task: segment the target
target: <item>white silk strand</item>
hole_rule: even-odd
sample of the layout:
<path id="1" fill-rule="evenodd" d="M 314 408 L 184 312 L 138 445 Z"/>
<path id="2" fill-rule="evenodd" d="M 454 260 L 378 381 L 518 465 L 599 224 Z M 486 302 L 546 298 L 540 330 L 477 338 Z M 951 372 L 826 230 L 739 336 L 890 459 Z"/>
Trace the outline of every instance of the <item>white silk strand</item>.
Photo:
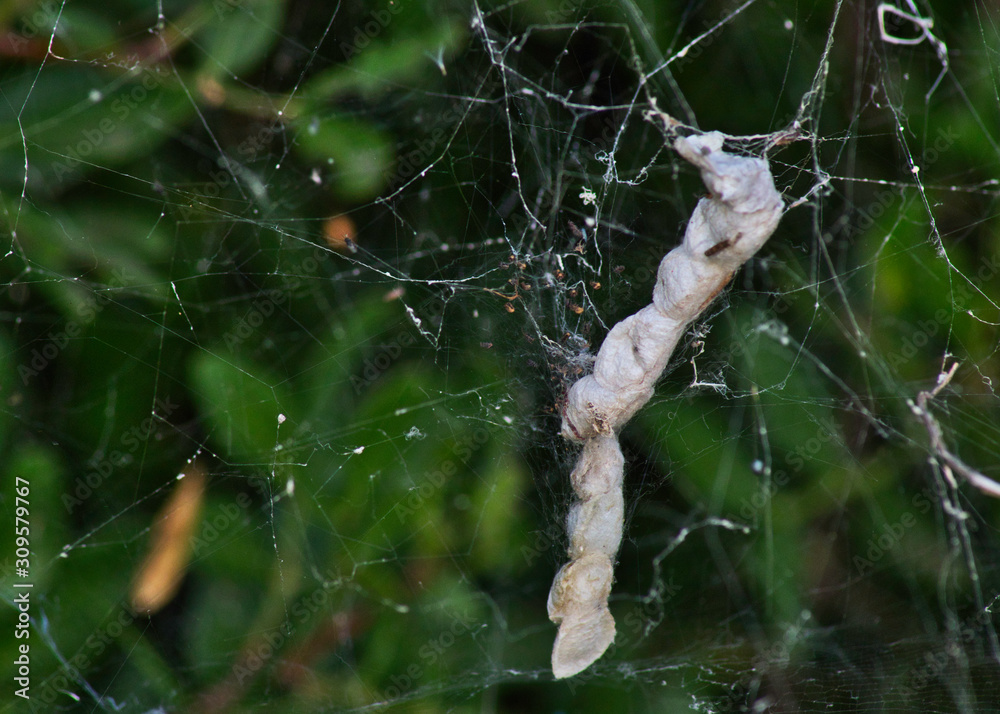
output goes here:
<path id="1" fill-rule="evenodd" d="M 699 316 L 727 284 L 737 269 L 757 252 L 775 230 L 784 209 L 766 160 L 724 153 L 722 133 L 714 132 L 675 140 L 674 149 L 698 168 L 711 195 L 700 200 L 687 226 L 683 242 L 662 258 L 651 304 L 618 323 L 608 334 L 596 357 L 593 372 L 577 381 L 570 389 L 562 421 L 562 436 L 584 446 L 570 478 L 577 498 L 567 517 L 570 561 L 557 572 L 548 599 L 548 617 L 559 626 L 552 654 L 552 670 L 557 679 L 579 674 L 602 655 L 615 639 L 615 623 L 608 607 L 615 558 L 622 538 L 624 507 L 622 488 L 624 461 L 616 434 L 651 397 L 656 383 L 687 326 Z"/>

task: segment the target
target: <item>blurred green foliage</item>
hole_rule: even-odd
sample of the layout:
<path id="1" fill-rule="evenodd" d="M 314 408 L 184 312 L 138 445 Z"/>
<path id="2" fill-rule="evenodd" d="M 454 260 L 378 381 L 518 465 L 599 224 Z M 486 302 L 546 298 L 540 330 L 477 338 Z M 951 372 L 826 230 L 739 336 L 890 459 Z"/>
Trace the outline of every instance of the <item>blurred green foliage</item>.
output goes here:
<path id="1" fill-rule="evenodd" d="M 940 68 L 930 48 L 917 57 L 871 39 L 871 7 L 844 3 L 836 26 L 827 3 L 756 3 L 734 17 L 732 4 L 392 2 L 335 6 L 301 0 L 112 0 L 103 4 L 47 1 L 0 6 L 0 205 L 6 242 L 0 261 L 0 443 L 4 508 L 13 523 L 15 479 L 30 482 L 33 698 L 44 711 L 289 711 L 678 711 L 692 704 L 729 712 L 763 697 L 828 703 L 893 701 L 894 711 L 953 710 L 942 683 L 919 681 L 919 664 L 999 591 L 993 528 L 997 505 L 963 486 L 961 502 L 928 464 L 927 435 L 907 400 L 932 385 L 947 352 L 964 362 L 954 393 L 937 415 L 969 464 L 995 464 L 998 404 L 987 386 L 996 383 L 997 244 L 993 206 L 995 86 L 969 10 L 941 7 L 936 27 L 965 51 L 930 102 L 922 96 Z M 655 267 L 705 189 L 641 116 L 651 98 L 678 119 L 741 135 L 786 129 L 795 119 L 817 139 L 771 150 L 779 188 L 810 200 L 790 212 L 764 255 L 736 279 L 729 309 L 716 311 L 703 353 L 689 345 L 653 401 L 624 433 L 630 512 L 612 604 L 620 629 L 615 648 L 591 673 L 555 684 L 546 672 L 554 629 L 545 617 L 545 593 L 564 552 L 571 452 L 557 437 L 559 396 L 608 326 L 649 301 Z M 189 544 L 192 559 L 178 596 L 152 618 L 132 612 L 128 594 L 179 476 L 198 464 L 210 480 Z M 4 601 L 0 645 L 5 697 L 15 670 L 14 535 L 0 533 Z M 977 633 L 979 674 L 956 685 L 987 707 L 996 666 Z M 975 515 L 960 529 L 940 504 L 951 498 Z M 707 384 L 724 379 L 728 390 L 686 389 L 697 375 Z M 598 227 L 582 195 L 599 195 Z M 674 53 L 708 31 L 684 57 Z"/>

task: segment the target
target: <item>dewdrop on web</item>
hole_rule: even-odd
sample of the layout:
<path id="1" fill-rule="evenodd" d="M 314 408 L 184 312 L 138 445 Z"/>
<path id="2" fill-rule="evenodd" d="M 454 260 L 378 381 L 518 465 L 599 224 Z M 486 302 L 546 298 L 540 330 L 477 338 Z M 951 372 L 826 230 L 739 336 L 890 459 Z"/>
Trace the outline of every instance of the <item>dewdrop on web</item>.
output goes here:
<path id="1" fill-rule="evenodd" d="M 591 373 L 571 386 L 562 420 L 562 436 L 583 446 L 580 456 L 570 478 L 578 500 L 572 505 L 567 520 L 570 560 L 557 572 L 548 597 L 548 615 L 559 626 L 551 657 L 555 678 L 571 677 L 587 668 L 605 652 L 615 638 L 615 623 L 608 607 L 616 557 L 623 532 L 624 504 L 622 489 L 624 462 L 617 433 L 653 395 L 654 386 L 687 326 L 696 319 L 724 288 L 734 274 L 772 236 L 785 208 L 765 160 L 723 152 L 724 134 L 713 132 L 674 140 L 674 149 L 698 169 L 711 195 L 700 200 L 688 224 L 683 242 L 662 258 L 651 304 L 612 327 L 598 353 Z"/>

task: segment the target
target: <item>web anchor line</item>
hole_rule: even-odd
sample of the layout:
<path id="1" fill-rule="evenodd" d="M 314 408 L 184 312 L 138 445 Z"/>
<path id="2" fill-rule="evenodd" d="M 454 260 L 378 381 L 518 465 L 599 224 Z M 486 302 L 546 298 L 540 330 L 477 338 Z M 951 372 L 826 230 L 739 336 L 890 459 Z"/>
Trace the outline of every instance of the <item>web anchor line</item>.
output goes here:
<path id="1" fill-rule="evenodd" d="M 687 326 L 696 319 L 724 288 L 736 271 L 759 250 L 775 229 L 785 209 L 765 159 L 733 155 L 723 151 L 724 134 L 713 132 L 674 140 L 675 151 L 698 168 L 711 195 L 700 200 L 688 224 L 682 244 L 670 251 L 660 263 L 652 303 L 614 326 L 605 339 L 595 359 L 593 372 L 572 384 L 563 414 L 561 434 L 568 440 L 583 444 L 580 457 L 570 476 L 577 499 L 568 513 L 569 559 L 554 577 L 547 604 L 549 618 L 559 626 L 552 653 L 552 672 L 557 679 L 573 676 L 587 668 L 605 652 L 615 638 L 615 623 L 608 606 L 615 560 L 622 537 L 624 510 L 622 487 L 624 460 L 618 441 L 618 432 L 653 395 L 654 386 Z"/>

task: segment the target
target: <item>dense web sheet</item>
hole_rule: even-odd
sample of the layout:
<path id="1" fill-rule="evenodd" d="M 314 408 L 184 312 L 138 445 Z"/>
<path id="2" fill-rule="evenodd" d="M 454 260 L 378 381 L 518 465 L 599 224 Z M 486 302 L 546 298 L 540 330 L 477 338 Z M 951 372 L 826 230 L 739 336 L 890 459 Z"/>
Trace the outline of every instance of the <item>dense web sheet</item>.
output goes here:
<path id="1" fill-rule="evenodd" d="M 43 0 L 0 7 L 0 371 L 3 534 L 2 711 L 817 711 L 968 712 L 1000 709 L 1000 646 L 992 613 L 999 597 L 997 348 L 1000 317 L 998 20 L 992 3 L 895 2 L 467 3 L 402 0 L 368 6 L 297 0 Z M 569 545 L 570 473 L 579 451 L 558 435 L 569 387 L 592 369 L 595 351 L 613 325 L 650 302 L 657 264 L 679 241 L 705 186 L 672 141 L 722 131 L 728 153 L 766 158 L 786 208 L 777 232 L 686 332 L 651 400 L 619 434 L 624 461 L 624 532 L 608 604 L 618 629 L 608 653 L 579 676 L 554 680 L 546 594 Z"/>

